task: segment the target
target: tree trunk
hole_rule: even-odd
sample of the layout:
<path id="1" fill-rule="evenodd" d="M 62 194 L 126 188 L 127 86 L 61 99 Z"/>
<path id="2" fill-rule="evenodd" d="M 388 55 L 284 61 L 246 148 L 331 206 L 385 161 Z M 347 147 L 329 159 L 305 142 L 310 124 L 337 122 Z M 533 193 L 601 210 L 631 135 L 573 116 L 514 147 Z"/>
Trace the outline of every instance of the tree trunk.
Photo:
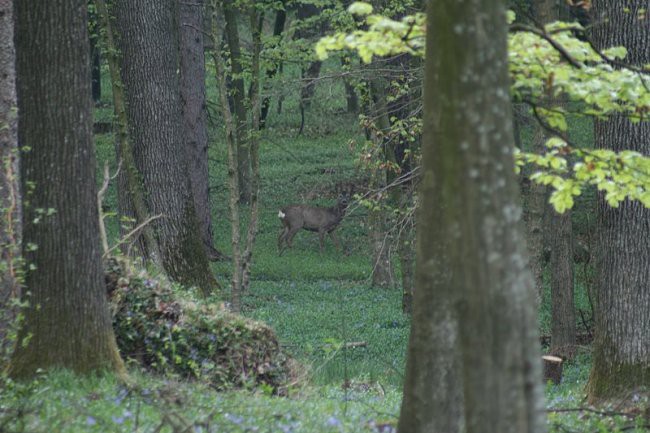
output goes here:
<path id="1" fill-rule="evenodd" d="M 0 343 L 0 369 L 10 349 L 7 333 L 14 320 L 16 311 L 13 302 L 19 298 L 19 283 L 17 274 L 20 256 L 21 219 L 20 208 L 20 196 L 18 184 L 18 161 L 15 74 L 14 26 L 12 0 L 0 0 L 0 74 L 3 78 L 0 82 Z"/>
<path id="2" fill-rule="evenodd" d="M 238 28 L 238 15 L 236 10 L 229 4 L 224 7 L 224 16 L 226 25 L 225 33 L 227 44 L 230 52 L 231 76 L 230 74 L 231 82 L 229 98 L 232 102 L 234 118 L 236 126 L 238 177 L 240 201 L 246 204 L 250 202 L 251 194 L 251 163 L 250 152 L 247 133 L 248 129 L 246 124 L 247 114 L 245 103 L 246 98 L 243 74 L 242 58 Z"/>
<path id="3" fill-rule="evenodd" d="M 400 225 L 398 239 L 398 251 L 400 262 L 402 289 L 402 312 L 406 314 L 412 314 L 413 295 L 415 282 L 414 278 L 415 258 L 415 239 L 414 217 L 406 216 Z M 412 200 L 410 198 L 411 191 L 402 191 L 403 202 L 407 202 L 401 204 L 401 209 L 407 209 Z"/>
<path id="4" fill-rule="evenodd" d="M 576 343 L 576 320 L 574 302 L 574 288 L 573 233 L 570 210 L 560 215 L 553 209 L 548 209 L 549 214 L 548 223 L 549 231 L 548 235 L 550 252 L 551 285 L 551 338 L 550 353 L 565 359 L 571 359 L 575 355 Z"/>
<path id="5" fill-rule="evenodd" d="M 529 224 L 540 232 L 529 233 L 529 239 L 532 243 L 531 251 L 533 268 L 536 279 L 538 299 L 541 299 L 543 290 L 542 275 L 544 264 L 544 251 L 547 244 L 550 251 L 550 256 L 551 324 L 551 353 L 569 360 L 575 355 L 576 337 L 576 324 L 574 300 L 574 284 L 573 233 L 570 209 L 563 214 L 558 214 L 548 202 L 547 187 L 535 183 L 531 187 L 531 196 L 529 204 L 534 208 Z M 559 19 L 559 7 L 555 0 L 537 0 L 534 4 L 536 17 L 539 23 L 543 25 Z M 549 137 L 539 124 L 534 144 L 537 148 L 532 151 L 542 153 L 545 148 L 544 143 Z M 562 99 L 549 96 L 541 103 L 547 107 L 562 105 Z"/>
<path id="6" fill-rule="evenodd" d="M 591 401 L 629 396 L 633 390 L 650 386 L 650 278 L 650 211 L 637 201 L 623 201 L 617 209 L 609 207 L 601 194 L 598 201 L 598 228 L 597 277 L 595 307 L 595 335 L 592 367 L 588 387 L 588 394 Z M 639 16 L 647 7 L 647 0 L 636 0 L 625 2 L 625 8 L 619 2 L 593 1 L 594 26 L 593 37 L 596 46 L 601 48 L 618 45 L 626 46 L 628 54 L 624 61 L 634 65 L 641 66 L 650 62 L 650 27 Z M 613 116 L 609 121 L 595 121 L 595 139 L 597 147 L 620 151 L 626 149 L 634 150 L 648 156 L 650 152 L 650 122 L 646 121 L 634 124 L 619 116 Z"/>
<path id="7" fill-rule="evenodd" d="M 540 304 L 543 296 L 544 285 L 543 280 L 544 268 L 546 263 L 545 226 L 545 213 L 547 209 L 547 202 L 548 198 L 546 186 L 531 181 L 523 191 L 523 199 L 524 205 L 527 209 L 525 225 L 526 229 L 526 241 L 528 249 L 529 261 L 529 266 L 532 272 L 534 280 L 534 292 L 537 303 Z M 544 143 L 549 138 L 541 126 L 538 126 L 534 136 L 530 151 L 539 154 L 543 153 L 545 148 Z M 525 170 L 524 176 L 530 176 L 530 169 Z"/>
<path id="8" fill-rule="evenodd" d="M 378 193 L 375 198 L 378 203 L 378 209 L 369 209 L 369 234 L 372 251 L 372 262 L 371 283 L 372 287 L 393 287 L 395 282 L 393 266 L 390 256 L 390 252 L 392 241 L 389 226 L 389 218 L 385 205 L 397 205 L 391 201 L 392 196 L 385 193 Z M 392 154 L 392 148 L 385 137 L 390 129 L 390 124 L 385 95 L 387 91 L 386 86 L 377 79 L 371 81 L 370 86 L 373 110 L 372 116 L 376 119 L 375 131 L 372 135 L 372 140 L 375 146 L 379 149 L 378 156 L 384 162 L 388 162 Z M 389 177 L 388 169 L 371 166 L 371 179 L 370 186 L 371 190 L 384 191 Z"/>
<path id="9" fill-rule="evenodd" d="M 209 192 L 208 145 L 205 77 L 206 73 L 204 53 L 203 33 L 202 28 L 204 20 L 204 0 L 191 3 L 179 0 L 180 49 L 180 79 L 181 101 L 185 131 L 184 133 L 187 147 L 190 178 L 196 213 L 200 228 L 201 238 L 209 258 L 215 260 L 224 256 L 214 248 L 214 243 Z"/>
<path id="10" fill-rule="evenodd" d="M 177 72 L 179 61 L 175 0 L 154 1 L 150 0 L 134 2 L 123 0 L 115 0 L 113 10 L 120 36 L 118 46 L 122 56 L 122 76 L 127 102 L 126 109 L 136 168 L 141 173 L 148 208 L 152 216 L 162 215 L 152 223 L 156 233 L 163 265 L 168 275 L 174 280 L 188 286 L 197 286 L 205 295 L 218 288 L 216 280 L 212 274 L 200 235 L 189 178 L 181 111 L 179 78 Z"/>
<path id="11" fill-rule="evenodd" d="M 31 150 L 23 155 L 21 171 L 22 186 L 28 204 L 24 210 L 24 258 L 35 270 L 27 272 L 25 283 L 30 294 L 24 322 L 9 370 L 13 378 L 32 378 L 39 369 L 64 368 L 80 373 L 110 370 L 126 374 L 114 338 L 105 291 L 99 234 L 99 217 L 96 204 L 95 155 L 92 139 L 92 109 L 86 0 L 69 0 L 57 2 L 42 0 L 37 2 L 15 1 L 16 25 L 16 62 L 19 117 L 19 142 L 29 144 Z"/>
<path id="12" fill-rule="evenodd" d="M 357 94 L 355 88 L 353 80 L 350 79 L 350 77 L 344 77 L 344 86 L 345 86 L 347 113 L 354 114 L 359 113 L 359 102 Z M 341 58 L 341 64 L 345 72 L 349 72 L 351 68 L 351 63 L 349 57 L 346 56 Z"/>
<path id="13" fill-rule="evenodd" d="M 107 58 L 111 81 L 116 131 L 116 157 L 121 169 L 118 175 L 117 189 L 118 193 L 118 212 L 121 218 L 128 218 L 136 222 L 135 226 L 145 223 L 150 217 L 145 201 L 143 187 L 140 176 L 135 163 L 131 141 L 129 136 L 124 89 L 120 75 L 119 56 L 117 50 L 112 20 L 105 0 L 94 0 L 100 28 L 101 27 L 107 54 Z M 128 245 L 137 245 L 138 254 L 143 257 L 147 257 L 158 269 L 163 267 L 158 243 L 151 225 L 145 224 L 140 231 L 140 235 L 134 235 L 132 240 L 126 238 L 131 230 L 126 228 L 125 224 L 120 224 L 121 244 L 121 252 L 128 255 L 136 255 Z"/>
<path id="14" fill-rule="evenodd" d="M 398 432 L 457 432 L 543 432 L 541 366 L 531 276 L 525 259 L 524 242 L 519 223 L 521 211 L 518 201 L 513 158 L 513 135 L 506 46 L 507 36 L 505 5 L 501 0 L 433 0 L 428 3 L 427 44 L 425 77 L 423 159 L 418 234 L 416 284 L 403 399 Z"/>
<path id="15" fill-rule="evenodd" d="M 287 14 L 285 9 L 278 9 L 276 12 L 276 16 L 274 24 L 273 36 L 278 39 L 283 33 L 286 21 Z M 265 128 L 271 101 L 269 95 L 264 95 L 261 105 L 260 124 L 260 129 Z M 281 68 L 280 64 L 273 64 L 266 69 L 266 75 L 267 79 L 264 86 L 266 91 L 268 91 L 269 87 L 268 83 L 273 79 Z"/>
<path id="16" fill-rule="evenodd" d="M 369 224 L 372 253 L 371 287 L 376 287 L 387 288 L 394 287 L 395 283 L 395 277 L 392 264 L 390 251 L 392 242 L 386 212 L 380 205 L 380 209 L 373 209 L 369 211 Z M 380 184 L 375 184 L 373 188 L 380 186 L 385 186 Z M 381 172 L 374 175 L 376 176 L 385 174 Z"/>

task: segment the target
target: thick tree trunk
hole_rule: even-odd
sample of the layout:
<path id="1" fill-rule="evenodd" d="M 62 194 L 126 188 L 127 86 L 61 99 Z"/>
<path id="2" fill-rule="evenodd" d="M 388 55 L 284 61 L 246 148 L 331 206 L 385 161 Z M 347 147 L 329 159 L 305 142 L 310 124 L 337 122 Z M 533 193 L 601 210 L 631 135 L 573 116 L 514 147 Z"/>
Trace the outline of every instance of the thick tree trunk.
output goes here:
<path id="1" fill-rule="evenodd" d="M 598 204 L 598 232 L 597 277 L 595 307 L 595 336 L 592 368 L 588 388 L 589 399 L 593 401 L 630 395 L 632 390 L 650 386 L 650 279 L 650 211 L 638 202 L 623 201 L 617 209 L 609 207 L 601 195 Z M 647 0 L 628 1 L 623 4 L 600 0 L 593 2 L 594 25 L 592 38 L 599 48 L 623 44 L 628 50 L 628 56 L 623 60 L 631 64 L 640 66 L 650 62 L 650 26 L 638 16 L 647 9 Z M 607 121 L 596 121 L 595 126 L 596 147 L 612 149 L 618 151 L 626 149 L 638 151 L 646 156 L 650 155 L 650 121 L 634 124 L 623 118 L 616 116 Z"/>
<path id="2" fill-rule="evenodd" d="M 164 268 L 172 279 L 188 286 L 198 286 L 204 295 L 213 291 L 219 286 L 211 272 L 199 230 L 188 172 L 187 155 L 184 144 L 179 79 L 177 72 L 179 65 L 175 0 L 154 1 L 150 0 L 134 2 L 123 0 L 115 0 L 113 10 L 120 36 L 118 45 L 122 58 L 122 76 L 127 102 L 126 106 L 135 164 L 142 177 L 148 209 L 153 216 L 162 215 L 152 223 L 155 229 Z"/>
<path id="3" fill-rule="evenodd" d="M 112 92 L 115 117 L 116 143 L 116 157 L 121 169 L 118 175 L 117 189 L 118 193 L 118 210 L 121 218 L 129 218 L 135 222 L 134 226 L 145 223 L 150 217 L 145 201 L 145 197 L 140 175 L 135 164 L 129 131 L 124 90 L 120 73 L 120 61 L 116 45 L 113 25 L 107 5 L 105 0 L 94 0 L 99 24 L 102 30 L 111 80 Z M 138 235 L 134 235 L 132 239 L 125 238 L 134 227 L 126 228 L 125 224 L 119 224 L 123 242 L 120 246 L 122 253 L 129 255 L 138 255 L 128 245 L 137 245 L 137 252 L 142 257 L 146 257 L 157 267 L 162 268 L 162 260 L 156 237 L 150 224 L 145 224 Z"/>
<path id="4" fill-rule="evenodd" d="M 251 194 L 251 161 L 249 144 L 248 139 L 247 112 L 245 104 L 246 97 L 244 84 L 242 58 L 239 34 L 237 25 L 238 23 L 238 15 L 235 9 L 230 5 L 224 6 L 224 16 L 226 25 L 225 30 L 225 35 L 230 54 L 231 74 L 231 82 L 229 98 L 232 102 L 234 118 L 236 125 L 237 154 L 239 193 L 241 202 L 246 204 L 250 202 Z"/>
<path id="5" fill-rule="evenodd" d="M 31 294 L 24 322 L 10 366 L 10 375 L 19 378 L 33 377 L 39 369 L 66 368 L 82 374 L 106 369 L 124 373 L 124 367 L 117 350 L 105 293 L 96 201 L 95 160 L 92 138 L 92 109 L 86 0 L 71 0 L 56 2 L 42 0 L 29 2 L 21 1 L 15 3 L 16 23 L 16 62 L 19 117 L 19 142 L 29 144 L 31 150 L 23 155 L 21 171 L 22 186 L 29 205 L 24 209 L 24 254 L 26 261 L 37 270 L 27 272 L 25 284 Z"/>
<path id="6" fill-rule="evenodd" d="M 20 196 L 18 184 L 19 173 L 18 160 L 17 117 L 15 70 L 14 30 L 12 0 L 0 0 L 0 75 L 2 79 L 0 83 L 0 369 L 5 354 L 10 350 L 6 337 L 8 329 L 14 320 L 16 311 L 13 302 L 19 298 L 19 283 L 17 274 L 20 256 L 21 219 L 20 208 Z"/>
<path id="7" fill-rule="evenodd" d="M 517 200 L 517 186 L 514 173 L 512 120 L 507 67 L 505 4 L 499 0 L 433 0 L 428 3 L 428 11 L 421 204 L 418 221 L 416 288 L 414 295 L 412 329 L 409 343 L 404 393 L 398 431 L 413 433 L 421 432 L 516 433 L 543 431 L 540 355 L 532 290 L 532 279 L 525 259 L 524 242 L 519 223 L 521 210 Z"/>
<path id="8" fill-rule="evenodd" d="M 201 238 L 209 258 L 216 260 L 224 256 L 214 248 L 209 188 L 208 151 L 207 116 L 205 80 L 206 74 L 202 26 L 204 21 L 204 0 L 199 0 L 193 3 L 179 0 L 180 49 L 180 85 L 185 137 L 188 155 L 188 163 L 190 178 L 196 213 L 200 228 Z"/>

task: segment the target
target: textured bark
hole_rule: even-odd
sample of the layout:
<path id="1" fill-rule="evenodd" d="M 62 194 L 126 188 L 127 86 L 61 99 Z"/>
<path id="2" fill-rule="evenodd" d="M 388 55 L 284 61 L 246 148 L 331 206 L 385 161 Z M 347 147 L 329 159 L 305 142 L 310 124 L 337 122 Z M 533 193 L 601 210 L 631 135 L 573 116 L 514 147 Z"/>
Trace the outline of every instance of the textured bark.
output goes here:
<path id="1" fill-rule="evenodd" d="M 259 136 L 251 133 L 250 142 L 251 172 L 251 188 L 250 215 L 245 247 L 242 256 L 242 283 L 241 290 L 243 294 L 249 289 L 253 254 L 253 249 L 258 230 L 259 220 L 259 205 L 260 175 L 259 152 Z M 248 13 L 252 39 L 251 74 L 250 100 L 252 115 L 251 130 L 256 131 L 260 129 L 260 59 L 262 46 L 261 27 L 261 20 L 255 8 L 249 8 Z"/>
<path id="2" fill-rule="evenodd" d="M 588 388 L 589 400 L 594 401 L 630 395 L 633 390 L 650 386 L 650 268 L 650 210 L 646 209 L 638 202 L 625 201 L 616 208 L 610 208 L 600 195 L 598 205 L 598 226 L 597 277 L 595 303 L 595 336 L 592 367 Z M 650 27 L 645 20 L 638 20 L 639 11 L 647 8 L 647 0 L 633 0 L 621 2 L 593 1 L 594 26 L 593 38 L 596 45 L 601 48 L 616 45 L 622 45 L 628 48 L 628 56 L 623 60 L 636 66 L 650 63 Z M 631 149 L 646 155 L 650 155 L 650 123 L 646 121 L 634 124 L 620 117 L 614 117 L 609 120 L 595 122 L 596 147 L 616 150 Z"/>
<path id="3" fill-rule="evenodd" d="M 225 30 L 225 35 L 229 51 L 231 69 L 229 95 L 233 109 L 232 109 L 236 126 L 235 136 L 238 149 L 237 154 L 239 193 L 239 198 L 242 203 L 249 203 L 251 194 L 251 164 L 250 151 L 247 133 L 248 129 L 246 124 L 247 114 L 245 103 L 246 96 L 243 75 L 242 57 L 239 34 L 237 26 L 238 22 L 238 12 L 230 5 L 226 5 L 223 12 L 226 25 Z"/>
<path id="4" fill-rule="evenodd" d="M 418 231 L 416 284 L 403 399 L 398 432 L 484 432 L 543 432 L 541 368 L 530 273 L 527 269 L 514 170 L 512 120 L 507 67 L 505 5 L 499 0 L 431 0 L 428 6 L 422 181 Z"/>
<path id="5" fill-rule="evenodd" d="M 17 269 L 20 256 L 21 217 L 20 212 L 20 197 L 18 184 L 17 123 L 17 115 L 15 80 L 15 53 L 13 41 L 13 0 L 0 0 L 0 78 L 0 147 L 0 343 L 0 362 L 9 349 L 9 341 L 5 338 L 8 328 L 13 321 L 16 312 L 12 302 L 19 298 L 19 285 L 17 277 Z"/>
<path id="6" fill-rule="evenodd" d="M 128 122 L 124 89 L 120 75 L 119 57 L 117 50 L 113 26 L 108 8 L 104 0 L 94 0 L 105 44 L 111 81 L 116 128 L 116 157 L 122 168 L 118 176 L 118 208 L 120 217 L 126 217 L 134 220 L 136 226 L 143 223 L 150 218 L 144 196 L 144 191 L 139 172 L 136 167 L 128 129 Z M 162 269 L 162 259 L 156 238 L 151 225 L 147 224 L 141 229 L 141 236 L 136 237 L 134 241 L 141 256 L 146 257 L 155 265 Z M 120 229 L 123 240 L 128 241 L 120 245 L 123 253 L 132 254 L 132 249 L 125 245 L 131 245 L 129 240 L 124 238 L 130 232 L 131 228 L 126 229 L 122 223 Z"/>
<path id="7" fill-rule="evenodd" d="M 134 2 L 123 0 L 116 0 L 113 11 L 120 36 L 118 46 L 122 56 L 121 69 L 127 104 L 126 108 L 136 167 L 141 175 L 149 211 L 153 215 L 163 215 L 152 223 L 156 233 L 163 265 L 168 275 L 174 280 L 186 285 L 199 287 L 205 295 L 213 291 L 219 286 L 211 272 L 205 250 L 202 243 L 191 190 L 183 134 L 179 79 L 177 72 L 179 65 L 176 13 L 174 0 L 155 1 L 150 0 Z"/>
<path id="8" fill-rule="evenodd" d="M 570 210 L 560 215 L 553 209 L 549 209 L 548 225 L 550 229 L 548 234 L 549 248 L 551 252 L 550 260 L 551 278 L 550 284 L 551 288 L 551 338 L 550 353 L 569 360 L 575 355 L 576 341 L 576 321 L 574 304 L 573 239 L 571 215 Z"/>
<path id="9" fill-rule="evenodd" d="M 542 298 L 542 275 L 545 259 L 544 251 L 547 245 L 550 252 L 550 258 L 551 322 L 551 354 L 571 359 L 574 355 L 576 342 L 576 323 L 574 302 L 573 243 L 573 234 L 570 209 L 560 216 L 547 201 L 547 187 L 535 183 L 530 190 L 531 195 L 529 203 L 532 210 L 528 224 L 532 229 L 529 235 L 532 268 L 536 280 L 538 300 Z M 534 7 L 537 20 L 540 24 L 546 24 L 559 19 L 559 6 L 555 0 L 535 0 Z M 544 149 L 544 142 L 549 138 L 539 124 L 533 151 L 541 153 Z M 555 107 L 562 104 L 560 98 L 549 97 L 542 104 Z"/>
<path id="10" fill-rule="evenodd" d="M 231 309 L 238 313 L 241 309 L 241 295 L 247 288 L 250 281 L 250 269 L 252 262 L 252 251 L 257 233 L 258 219 L 258 199 L 260 179 L 259 170 L 259 142 L 257 136 L 251 137 L 250 146 L 251 164 L 252 168 L 250 217 L 246 240 L 242 252 L 240 225 L 240 204 L 239 177 L 237 173 L 237 154 L 239 149 L 236 138 L 236 121 L 227 99 L 226 70 L 222 53 L 215 49 L 213 55 L 221 105 L 225 125 L 228 159 L 229 199 L 229 205 L 231 224 L 232 265 L 233 274 L 231 281 Z M 258 19 L 255 9 L 250 9 L 249 14 L 253 46 L 251 61 L 251 104 L 253 116 L 251 128 L 254 132 L 259 129 L 260 119 L 259 84 L 260 67 L 261 33 L 257 25 Z M 216 47 L 222 47 L 222 34 L 217 24 L 219 20 L 218 16 L 223 11 L 214 0 L 211 35 Z"/>
<path id="11" fill-rule="evenodd" d="M 180 49 L 180 85 L 183 116 L 190 177 L 196 213 L 200 228 L 200 234 L 208 256 L 212 259 L 223 257 L 214 247 L 209 189 L 208 150 L 207 117 L 205 79 L 206 74 L 202 26 L 204 19 L 204 0 L 191 3 L 179 0 Z"/>
<path id="12" fill-rule="evenodd" d="M 86 0 L 55 1 L 16 1 L 16 63 L 19 118 L 19 142 L 29 144 L 31 150 L 23 155 L 21 170 L 21 180 L 27 204 L 24 213 L 24 255 L 27 262 L 37 269 L 26 274 L 26 286 L 31 294 L 16 348 L 10 366 L 10 374 L 18 379 L 35 376 L 37 369 L 66 368 L 81 374 L 106 369 L 124 373 L 124 367 L 117 350 L 106 298 L 100 248 L 98 211 L 96 206 L 95 159 L 92 138 L 92 109 Z M 28 345 L 19 344 L 29 336 Z"/>

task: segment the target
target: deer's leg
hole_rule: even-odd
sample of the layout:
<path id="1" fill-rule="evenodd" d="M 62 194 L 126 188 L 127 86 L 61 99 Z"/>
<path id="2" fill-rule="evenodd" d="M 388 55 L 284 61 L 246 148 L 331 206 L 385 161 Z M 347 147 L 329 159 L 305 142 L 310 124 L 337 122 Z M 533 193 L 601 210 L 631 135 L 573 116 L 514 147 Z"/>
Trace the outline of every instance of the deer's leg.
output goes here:
<path id="1" fill-rule="evenodd" d="M 338 251 L 342 251 L 341 248 L 339 241 L 334 231 L 333 230 L 329 232 L 329 234 L 334 243 L 336 248 Z"/>
<path id="2" fill-rule="evenodd" d="M 322 253 L 324 250 L 324 241 L 325 231 L 321 230 L 318 231 L 319 235 L 320 247 L 320 252 Z"/>
<path id="3" fill-rule="evenodd" d="M 289 229 L 285 226 L 282 230 L 278 238 L 278 244 L 279 256 L 281 256 L 283 249 L 282 247 L 285 242 Z"/>
<path id="4" fill-rule="evenodd" d="M 297 228 L 287 228 L 288 232 L 285 238 L 286 240 L 287 248 L 292 248 L 292 242 L 293 238 L 295 235 L 300 229 L 300 227 L 295 227 Z"/>

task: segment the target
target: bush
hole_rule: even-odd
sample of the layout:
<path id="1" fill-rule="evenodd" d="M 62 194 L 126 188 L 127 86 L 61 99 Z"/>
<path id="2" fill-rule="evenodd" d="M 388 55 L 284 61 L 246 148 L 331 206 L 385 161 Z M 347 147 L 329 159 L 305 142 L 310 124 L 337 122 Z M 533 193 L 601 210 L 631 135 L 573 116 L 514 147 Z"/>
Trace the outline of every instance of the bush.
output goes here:
<path id="1" fill-rule="evenodd" d="M 225 311 L 223 304 L 191 301 L 188 296 L 181 296 L 167 281 L 152 278 L 144 271 L 137 272 L 122 261 L 112 258 L 108 266 L 106 278 L 118 347 L 125 359 L 135 361 L 149 371 L 199 379 L 219 389 L 259 387 L 273 393 L 284 393 L 295 369 L 294 362 L 281 350 L 275 333 L 267 325 Z"/>

